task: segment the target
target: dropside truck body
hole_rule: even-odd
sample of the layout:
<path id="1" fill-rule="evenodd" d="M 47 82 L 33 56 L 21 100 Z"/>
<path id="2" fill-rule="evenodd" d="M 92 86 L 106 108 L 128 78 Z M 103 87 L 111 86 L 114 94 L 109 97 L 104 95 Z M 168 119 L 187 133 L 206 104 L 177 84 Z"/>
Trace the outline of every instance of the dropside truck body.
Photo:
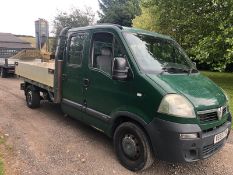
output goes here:
<path id="1" fill-rule="evenodd" d="M 61 32 L 58 43 L 54 62 L 37 64 L 16 62 L 16 74 L 25 80 L 21 85 L 21 89 L 25 91 L 27 105 L 31 108 L 39 107 L 41 98 L 60 104 L 63 112 L 79 120 L 100 130 L 113 139 L 115 151 L 121 164 L 132 171 L 143 170 L 152 164 L 154 157 L 163 160 L 177 162 L 191 162 L 206 158 L 214 154 L 224 146 L 231 129 L 231 115 L 229 111 L 228 100 L 223 90 L 210 80 L 199 73 L 195 66 L 190 60 L 182 49 L 174 40 L 167 36 L 137 29 L 107 24 L 70 29 L 66 28 Z"/>
<path id="2" fill-rule="evenodd" d="M 20 51 L 16 54 L 12 55 L 9 57 L 0 58 L 0 74 L 2 78 L 5 78 L 9 76 L 9 75 L 13 75 L 15 72 L 15 62 L 23 61 L 26 62 L 40 62 L 42 58 L 42 56 L 39 50 L 27 49 L 26 50 L 22 50 Z"/>

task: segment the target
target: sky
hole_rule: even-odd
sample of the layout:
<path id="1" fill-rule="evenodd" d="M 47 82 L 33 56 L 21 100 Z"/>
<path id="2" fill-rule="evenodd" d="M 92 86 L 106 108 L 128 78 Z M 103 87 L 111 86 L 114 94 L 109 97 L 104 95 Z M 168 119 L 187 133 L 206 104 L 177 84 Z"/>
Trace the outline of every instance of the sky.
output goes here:
<path id="1" fill-rule="evenodd" d="M 99 10 L 98 0 L 41 0 L 37 1 L 33 0 L 1 0 L 0 21 L 0 32 L 16 34 L 21 35 L 28 35 L 35 36 L 35 26 L 34 22 L 39 18 L 43 18 L 49 22 L 49 27 L 50 33 L 52 30 L 52 22 L 58 11 L 62 11 L 68 12 L 72 8 L 77 8 L 83 10 L 87 7 L 91 7 L 94 12 L 98 12 L 96 11 Z M 96 13 L 96 19 L 98 16 Z"/>

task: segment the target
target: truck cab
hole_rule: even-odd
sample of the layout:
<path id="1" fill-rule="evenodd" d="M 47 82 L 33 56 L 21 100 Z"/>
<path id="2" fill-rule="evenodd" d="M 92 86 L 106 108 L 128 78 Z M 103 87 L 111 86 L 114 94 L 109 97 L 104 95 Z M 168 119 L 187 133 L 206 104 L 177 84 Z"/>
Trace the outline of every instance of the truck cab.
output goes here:
<path id="1" fill-rule="evenodd" d="M 47 94 L 53 102 L 60 103 L 63 112 L 103 132 L 113 139 L 114 148 L 120 162 L 124 166 L 133 171 L 145 169 L 153 163 L 154 157 L 163 160 L 173 162 L 191 162 L 206 158 L 217 152 L 225 143 L 231 128 L 231 115 L 229 111 L 228 100 L 222 89 L 199 72 L 178 43 L 168 36 L 142 30 L 114 25 L 106 24 L 70 29 L 66 28 L 61 33 L 57 48 L 54 72 L 54 86 L 47 88 L 34 80 L 25 79 L 25 83 L 21 86 L 25 93 L 28 106 L 32 108 L 39 106 L 40 92 Z"/>

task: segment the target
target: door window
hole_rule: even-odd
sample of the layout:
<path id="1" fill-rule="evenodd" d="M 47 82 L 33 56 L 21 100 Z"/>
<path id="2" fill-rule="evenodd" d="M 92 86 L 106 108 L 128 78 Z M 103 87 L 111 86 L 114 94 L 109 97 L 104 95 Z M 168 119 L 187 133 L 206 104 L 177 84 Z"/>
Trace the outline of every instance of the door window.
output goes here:
<path id="1" fill-rule="evenodd" d="M 91 66 L 94 68 L 100 69 L 101 70 L 109 75 L 111 75 L 111 67 L 113 56 L 113 35 L 109 33 L 97 33 L 93 35 L 92 44 L 92 55 Z"/>
<path id="2" fill-rule="evenodd" d="M 112 72 L 112 62 L 113 58 L 118 57 L 126 57 L 121 46 L 114 36 L 112 35 L 114 34 L 101 32 L 102 33 L 96 33 L 93 35 L 92 44 L 92 56 L 90 61 L 91 65 L 90 66 L 101 70 L 107 74 L 111 76 Z"/>
<path id="3" fill-rule="evenodd" d="M 68 64 L 75 65 L 81 65 L 82 63 L 83 54 L 84 46 L 85 34 L 83 33 L 78 34 L 73 36 L 72 35 L 69 41 L 68 57 L 67 62 L 68 60 Z"/>
<path id="4" fill-rule="evenodd" d="M 123 49 L 121 44 L 116 40 L 115 39 L 114 46 L 114 58 L 119 57 L 127 58 L 126 53 L 125 55 L 124 49 Z"/>

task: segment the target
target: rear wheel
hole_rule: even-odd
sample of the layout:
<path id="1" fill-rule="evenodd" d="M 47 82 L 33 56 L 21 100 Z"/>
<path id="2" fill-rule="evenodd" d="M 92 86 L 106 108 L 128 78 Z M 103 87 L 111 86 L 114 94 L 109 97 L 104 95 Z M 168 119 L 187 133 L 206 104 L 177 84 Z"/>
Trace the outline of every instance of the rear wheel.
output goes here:
<path id="1" fill-rule="evenodd" d="M 34 89 L 33 86 L 29 86 L 28 88 L 27 86 L 26 93 L 26 98 L 27 106 L 30 108 L 38 108 L 40 105 L 40 95 L 39 91 Z"/>
<path id="2" fill-rule="evenodd" d="M 6 78 L 7 76 L 7 72 L 5 68 L 1 68 L 1 73 L 0 71 L 1 75 L 1 78 Z"/>
<path id="3" fill-rule="evenodd" d="M 133 123 L 129 122 L 125 122 L 118 126 L 114 134 L 114 145 L 115 151 L 121 164 L 128 169 L 132 171 L 136 171 L 145 169 L 152 165 L 152 164 L 154 160 L 153 154 L 151 150 L 150 144 L 146 135 L 142 129 L 137 125 Z"/>

